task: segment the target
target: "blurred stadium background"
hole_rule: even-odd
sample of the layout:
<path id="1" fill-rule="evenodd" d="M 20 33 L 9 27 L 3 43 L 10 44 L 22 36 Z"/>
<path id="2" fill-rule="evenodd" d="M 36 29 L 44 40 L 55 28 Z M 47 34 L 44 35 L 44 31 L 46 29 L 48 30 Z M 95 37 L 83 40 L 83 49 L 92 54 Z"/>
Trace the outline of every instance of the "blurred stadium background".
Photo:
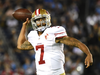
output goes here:
<path id="1" fill-rule="evenodd" d="M 22 22 L 18 21 L 12 17 L 12 13 L 17 9 L 22 8 L 26 8 L 33 12 L 35 9 L 39 8 L 43 8 L 49 11 L 51 15 L 52 26 L 53 25 L 60 25 L 64 27 L 65 27 L 66 30 L 68 35 L 72 37 L 76 38 L 87 45 L 93 55 L 94 61 L 93 65 L 86 69 L 84 63 L 84 59 L 86 55 L 79 49 L 75 47 L 73 47 L 65 46 L 64 50 L 65 56 L 66 57 L 65 60 L 66 61 L 65 66 L 66 75 L 100 75 L 100 33 L 100 0 L 0 0 L 0 75 L 36 75 L 34 59 L 34 52 L 33 50 L 29 51 L 21 51 L 16 48 L 16 44 L 17 40 L 22 24 Z M 28 31 L 32 30 L 31 26 L 28 26 Z"/>

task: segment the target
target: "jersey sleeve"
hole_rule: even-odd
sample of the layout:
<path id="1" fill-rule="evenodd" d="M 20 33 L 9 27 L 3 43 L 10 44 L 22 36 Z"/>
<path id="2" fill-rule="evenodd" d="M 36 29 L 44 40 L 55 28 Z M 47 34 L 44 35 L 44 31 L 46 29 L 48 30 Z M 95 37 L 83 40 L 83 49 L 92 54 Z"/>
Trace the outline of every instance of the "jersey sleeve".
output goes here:
<path id="1" fill-rule="evenodd" d="M 67 34 L 65 28 L 61 26 L 57 26 L 55 29 L 55 33 L 54 34 L 56 38 L 61 38 L 67 36 Z"/>
<path id="2" fill-rule="evenodd" d="M 30 31 L 27 37 L 29 42 L 31 43 L 32 39 L 34 36 L 31 34 L 34 32 Z"/>

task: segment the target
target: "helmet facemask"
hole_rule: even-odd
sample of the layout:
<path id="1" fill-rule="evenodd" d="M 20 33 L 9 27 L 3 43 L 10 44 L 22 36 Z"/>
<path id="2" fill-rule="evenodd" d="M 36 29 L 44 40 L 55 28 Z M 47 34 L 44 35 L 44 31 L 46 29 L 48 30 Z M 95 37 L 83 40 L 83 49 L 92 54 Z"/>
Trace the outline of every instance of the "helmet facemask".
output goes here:
<path id="1" fill-rule="evenodd" d="M 50 19 L 50 14 L 46 13 L 48 11 L 45 10 L 45 13 L 44 11 L 44 9 L 38 9 L 35 11 L 40 10 L 42 11 L 40 12 L 44 12 L 44 13 L 40 14 L 34 16 L 34 12 L 33 15 L 33 16 L 31 20 L 32 26 L 34 30 L 43 31 L 47 28 L 50 27 L 51 24 Z M 36 20 L 40 18 L 45 18 L 45 20 L 39 21 L 37 22 Z M 38 27 L 37 24 L 40 23 L 41 25 L 41 27 Z M 45 23 L 45 26 L 42 24 Z"/>

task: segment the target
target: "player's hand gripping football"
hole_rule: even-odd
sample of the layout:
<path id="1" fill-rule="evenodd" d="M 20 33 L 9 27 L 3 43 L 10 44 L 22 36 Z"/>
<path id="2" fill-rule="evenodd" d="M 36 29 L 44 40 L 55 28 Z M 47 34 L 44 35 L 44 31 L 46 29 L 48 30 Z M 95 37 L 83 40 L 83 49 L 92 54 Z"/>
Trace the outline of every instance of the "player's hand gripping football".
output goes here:
<path id="1" fill-rule="evenodd" d="M 93 64 L 93 61 L 92 54 L 90 54 L 88 55 L 87 56 L 85 59 L 85 63 L 86 67 L 87 68 Z"/>
<path id="2" fill-rule="evenodd" d="M 28 17 L 24 23 L 23 21 L 23 25 L 27 25 L 26 26 L 30 24 L 31 23 L 31 19 L 30 21 Z"/>

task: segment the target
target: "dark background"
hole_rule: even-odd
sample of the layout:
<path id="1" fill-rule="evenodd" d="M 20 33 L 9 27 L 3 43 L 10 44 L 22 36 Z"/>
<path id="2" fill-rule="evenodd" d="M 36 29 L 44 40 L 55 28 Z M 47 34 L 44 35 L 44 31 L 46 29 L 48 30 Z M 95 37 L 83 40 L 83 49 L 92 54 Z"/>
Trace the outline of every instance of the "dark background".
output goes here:
<path id="1" fill-rule="evenodd" d="M 65 46 L 64 48 L 65 58 L 65 67 L 66 75 L 100 75 L 100 33 L 100 0 L 0 0 L 0 75 L 5 75 L 7 74 L 11 75 L 15 74 L 22 75 L 36 75 L 35 70 L 34 56 L 35 54 L 33 50 L 29 51 L 21 51 L 17 49 L 17 39 L 22 26 L 22 22 L 17 20 L 13 18 L 12 13 L 16 10 L 20 8 L 24 8 L 28 9 L 33 12 L 35 10 L 38 8 L 43 8 L 47 10 L 51 15 L 51 21 L 53 26 L 59 25 L 65 27 L 66 30 L 68 35 L 69 36 L 73 37 L 79 40 L 85 44 L 89 47 L 90 51 L 93 55 L 94 61 L 93 65 L 86 69 L 84 64 L 84 60 L 86 56 L 84 53 L 83 53 L 78 49 L 74 47 Z M 28 26 L 28 30 L 27 34 L 31 29 L 32 31 L 32 26 Z"/>

